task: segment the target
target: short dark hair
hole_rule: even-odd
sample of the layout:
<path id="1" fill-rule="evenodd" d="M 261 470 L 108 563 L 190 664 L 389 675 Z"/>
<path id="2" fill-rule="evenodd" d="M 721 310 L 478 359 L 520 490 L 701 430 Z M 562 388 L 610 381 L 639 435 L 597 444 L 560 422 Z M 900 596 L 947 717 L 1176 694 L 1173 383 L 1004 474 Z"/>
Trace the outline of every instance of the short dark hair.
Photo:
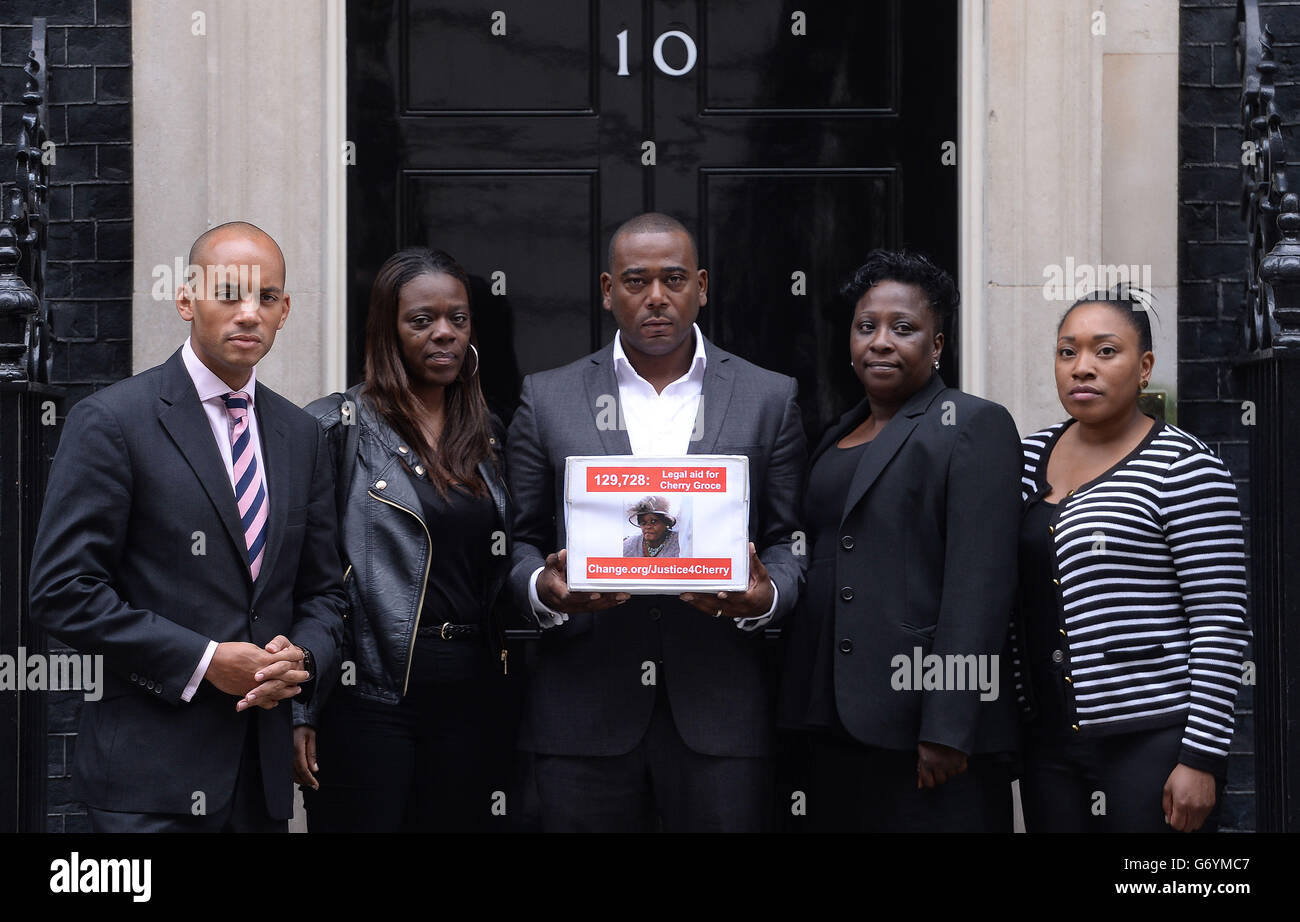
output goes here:
<path id="1" fill-rule="evenodd" d="M 840 297 L 851 310 L 870 289 L 887 280 L 916 286 L 922 290 L 941 333 L 958 307 L 960 297 L 956 284 L 951 275 L 922 253 L 904 250 L 878 249 L 869 252 L 864 263 L 852 272 L 840 288 Z"/>
<path id="2" fill-rule="evenodd" d="M 1104 303 L 1114 308 L 1137 334 L 1140 352 L 1154 351 L 1150 315 L 1155 315 L 1153 295 L 1144 289 L 1125 283 L 1120 283 L 1108 291 L 1094 291 L 1077 300 L 1062 316 L 1058 323 L 1057 332 L 1058 337 L 1066 319 L 1080 305 L 1095 303 Z"/>
<path id="3" fill-rule="evenodd" d="M 699 254 L 697 241 L 694 234 L 679 220 L 667 214 L 655 212 L 650 212 L 635 216 L 622 223 L 614 232 L 609 241 L 607 252 L 607 271 L 612 271 L 616 243 L 623 236 L 631 234 L 654 233 L 684 233 L 688 238 L 697 269 L 699 268 Z"/>
<path id="4" fill-rule="evenodd" d="M 196 265 L 195 261 L 206 246 L 211 238 L 223 232 L 236 229 L 243 231 L 245 236 L 254 237 L 262 236 L 271 242 L 280 258 L 287 280 L 287 265 L 282 250 L 279 245 L 270 234 L 250 222 L 242 221 L 231 221 L 210 228 L 199 235 L 191 245 L 188 255 L 188 265 Z"/>

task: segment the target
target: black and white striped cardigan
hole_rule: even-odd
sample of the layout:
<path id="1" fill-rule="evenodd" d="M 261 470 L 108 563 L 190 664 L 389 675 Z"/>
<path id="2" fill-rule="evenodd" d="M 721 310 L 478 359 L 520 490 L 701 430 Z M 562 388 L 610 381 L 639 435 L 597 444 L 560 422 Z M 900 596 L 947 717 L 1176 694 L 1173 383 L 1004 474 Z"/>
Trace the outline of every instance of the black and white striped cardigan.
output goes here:
<path id="1" fill-rule="evenodd" d="M 1055 546 L 1055 573 L 1041 575 L 1058 585 L 1062 638 L 1074 730 L 1082 735 L 1103 735 L 1182 723 L 1185 727 L 1179 762 L 1222 775 L 1234 726 L 1234 703 L 1241 681 L 1244 652 L 1251 635 L 1245 622 L 1246 580 L 1242 522 L 1235 487 L 1223 462 L 1200 440 L 1170 423 L 1158 424 L 1129 455 L 1099 477 L 1077 488 L 1061 500 L 1050 524 Z M 1067 423 L 1060 423 L 1024 438 L 1023 501 L 1048 493 L 1046 459 Z M 1015 659 L 1017 692 L 1024 707 L 1027 702 L 1018 653 Z"/>

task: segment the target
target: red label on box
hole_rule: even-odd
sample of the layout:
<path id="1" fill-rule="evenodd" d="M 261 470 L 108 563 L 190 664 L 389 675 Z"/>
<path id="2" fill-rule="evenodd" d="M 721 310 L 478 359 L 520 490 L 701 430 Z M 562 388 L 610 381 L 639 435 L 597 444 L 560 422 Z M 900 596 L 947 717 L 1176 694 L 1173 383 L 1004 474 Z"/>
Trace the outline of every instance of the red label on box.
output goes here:
<path id="1" fill-rule="evenodd" d="M 667 492 L 726 493 L 726 466 L 702 466 L 646 467 L 587 467 L 587 493 L 632 492 L 662 493 Z"/>
<path id="2" fill-rule="evenodd" d="M 723 582 L 729 580 L 732 574 L 732 560 L 728 558 L 646 558 L 624 557 L 588 557 L 586 578 L 594 580 L 604 579 L 619 580 L 642 579 L 693 579 Z"/>

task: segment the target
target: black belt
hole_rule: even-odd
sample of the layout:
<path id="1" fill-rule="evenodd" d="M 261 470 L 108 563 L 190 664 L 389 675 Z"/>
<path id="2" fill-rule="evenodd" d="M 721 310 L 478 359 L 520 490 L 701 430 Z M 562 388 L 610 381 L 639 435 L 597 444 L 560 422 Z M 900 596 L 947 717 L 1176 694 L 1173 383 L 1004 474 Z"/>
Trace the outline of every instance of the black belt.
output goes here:
<path id="1" fill-rule="evenodd" d="M 455 624 L 446 622 L 440 625 L 428 625 L 420 627 L 417 632 L 417 637 L 435 638 L 449 640 L 465 637 L 474 636 L 480 633 L 480 626 L 473 624 Z"/>

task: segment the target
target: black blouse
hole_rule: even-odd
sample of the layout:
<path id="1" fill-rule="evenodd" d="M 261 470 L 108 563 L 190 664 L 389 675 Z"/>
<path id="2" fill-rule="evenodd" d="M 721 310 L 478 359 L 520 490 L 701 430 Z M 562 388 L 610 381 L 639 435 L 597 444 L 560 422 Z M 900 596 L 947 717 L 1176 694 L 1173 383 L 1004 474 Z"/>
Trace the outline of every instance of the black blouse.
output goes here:
<path id="1" fill-rule="evenodd" d="M 460 488 L 450 488 L 444 498 L 433 484 L 421 478 L 412 478 L 419 496 L 431 543 L 432 558 L 420 619 L 421 627 L 448 622 L 459 624 L 487 624 L 485 600 L 493 531 L 499 528 L 494 503 L 488 494 L 477 498 Z"/>
<path id="2" fill-rule="evenodd" d="M 1036 700 L 1037 712 L 1033 722 L 1034 730 L 1043 735 L 1066 735 L 1072 720 L 1066 669 L 1062 611 L 1054 584 L 1055 546 L 1050 528 L 1058 509 L 1057 504 L 1046 502 L 1041 495 L 1031 499 L 1025 511 L 1019 541 L 1019 588 L 1025 634 L 1023 654 Z"/>
<path id="3" fill-rule="evenodd" d="M 837 637 L 835 632 L 834 571 L 844 507 L 854 475 L 871 441 L 851 448 L 841 448 L 833 444 L 817 459 L 811 471 L 805 496 L 802 521 L 806 524 L 811 545 L 805 592 L 806 603 L 800 606 L 799 616 L 792 620 L 785 675 L 796 686 L 787 700 L 794 700 L 793 712 L 786 710 L 784 723 L 789 727 L 819 729 L 847 736 L 841 725 L 835 701 L 834 678 L 834 654 Z"/>

